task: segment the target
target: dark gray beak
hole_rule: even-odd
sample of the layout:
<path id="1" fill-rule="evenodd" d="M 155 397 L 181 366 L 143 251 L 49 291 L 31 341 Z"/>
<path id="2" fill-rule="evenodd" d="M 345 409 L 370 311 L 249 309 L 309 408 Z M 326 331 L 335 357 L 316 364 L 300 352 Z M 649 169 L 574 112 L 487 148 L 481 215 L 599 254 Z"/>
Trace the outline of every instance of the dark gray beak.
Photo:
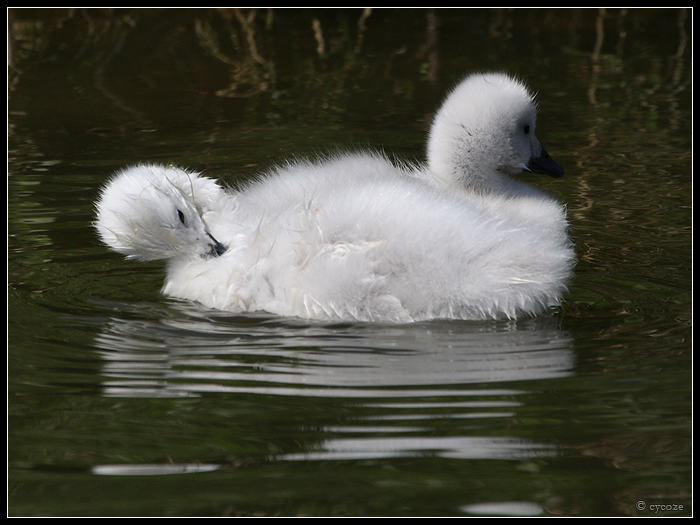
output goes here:
<path id="1" fill-rule="evenodd" d="M 527 165 L 527 168 L 530 172 L 548 175 L 555 178 L 560 179 L 564 176 L 564 169 L 556 163 L 549 155 L 543 147 L 539 156 L 538 157 L 532 156 Z"/>
<path id="2" fill-rule="evenodd" d="M 208 255 L 212 257 L 216 257 L 221 255 L 226 252 L 227 248 L 222 244 L 215 239 L 211 234 L 207 234 L 213 242 L 211 251 Z"/>

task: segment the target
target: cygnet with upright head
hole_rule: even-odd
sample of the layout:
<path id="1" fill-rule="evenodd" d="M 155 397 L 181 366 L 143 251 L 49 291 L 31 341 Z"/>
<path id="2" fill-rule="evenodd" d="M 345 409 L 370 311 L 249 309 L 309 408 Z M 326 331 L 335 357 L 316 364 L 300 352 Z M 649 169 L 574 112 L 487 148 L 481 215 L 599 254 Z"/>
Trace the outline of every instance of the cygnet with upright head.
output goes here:
<path id="1" fill-rule="evenodd" d="M 499 193 L 512 196 L 519 195 L 531 195 L 537 191 L 508 177 L 524 171 L 548 175 L 560 179 L 565 172 L 548 154 L 536 137 L 536 107 L 533 96 L 521 82 L 507 75 L 499 73 L 470 75 L 451 92 L 436 115 L 430 133 L 428 145 L 428 163 L 430 171 L 440 184 L 453 189 L 457 188 L 469 193 Z"/>
<path id="2" fill-rule="evenodd" d="M 564 207 L 546 195 L 512 179 L 507 175 L 528 170 L 561 177 L 562 171 L 535 139 L 535 106 L 523 85 L 503 75 L 476 75 L 468 78 L 450 95 L 436 117 L 430 136 L 427 166 L 395 165 L 381 155 L 360 153 L 281 165 L 236 191 L 225 189 L 209 178 L 174 167 L 141 165 L 120 172 L 107 184 L 98 201 L 96 226 L 102 241 L 129 258 L 166 260 L 165 295 L 199 302 L 208 307 L 237 312 L 259 311 L 311 319 L 404 322 L 443 318 L 476 320 L 514 318 L 545 312 L 560 304 L 574 263 Z"/>

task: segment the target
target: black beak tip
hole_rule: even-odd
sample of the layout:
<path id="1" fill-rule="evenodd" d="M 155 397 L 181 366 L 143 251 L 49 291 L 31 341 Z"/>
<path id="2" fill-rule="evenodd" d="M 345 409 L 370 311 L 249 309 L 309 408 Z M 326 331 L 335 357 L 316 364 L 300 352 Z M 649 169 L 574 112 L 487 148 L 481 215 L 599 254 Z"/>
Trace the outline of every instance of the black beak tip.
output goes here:
<path id="1" fill-rule="evenodd" d="M 214 250 L 217 256 L 223 255 L 226 252 L 227 248 L 223 245 L 222 244 L 217 242 L 214 247 Z"/>
<path id="2" fill-rule="evenodd" d="M 220 256 L 226 252 L 227 248 L 213 237 L 210 233 L 208 235 L 213 242 L 212 248 L 210 254 L 211 257 L 216 257 Z"/>
<path id="3" fill-rule="evenodd" d="M 557 168 L 559 169 L 548 173 L 546 174 L 556 179 L 562 179 L 564 176 L 564 170 L 560 167 Z"/>
<path id="4" fill-rule="evenodd" d="M 546 151 L 543 148 L 540 157 L 532 157 L 528 163 L 527 169 L 532 172 L 547 175 L 560 180 L 564 175 L 564 171 L 562 167 L 552 159 Z"/>

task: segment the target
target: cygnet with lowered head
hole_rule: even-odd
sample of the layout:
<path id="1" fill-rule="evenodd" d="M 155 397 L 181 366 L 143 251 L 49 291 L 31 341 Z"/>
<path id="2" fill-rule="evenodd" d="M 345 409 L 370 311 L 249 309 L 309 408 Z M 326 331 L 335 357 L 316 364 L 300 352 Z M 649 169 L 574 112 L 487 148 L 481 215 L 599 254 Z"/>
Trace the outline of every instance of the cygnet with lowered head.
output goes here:
<path id="1" fill-rule="evenodd" d="M 208 307 L 237 312 L 265 311 L 273 314 L 323 320 L 348 320 L 374 322 L 410 322 L 440 318 L 473 320 L 510 319 L 543 313 L 560 304 L 575 261 L 563 206 L 542 193 L 512 179 L 506 174 L 524 170 L 562 177 L 562 169 L 550 159 L 535 137 L 535 110 L 532 98 L 522 84 L 504 75 L 472 75 L 452 92 L 437 115 L 430 136 L 427 166 L 396 165 L 378 154 L 356 153 L 281 165 L 237 190 L 225 189 L 205 176 L 173 167 L 143 164 L 121 171 L 105 186 L 98 201 L 96 227 L 103 243 L 131 258 L 166 260 L 165 295 L 198 302 Z"/>
<path id="2" fill-rule="evenodd" d="M 189 258 L 206 260 L 224 253 L 227 249 L 209 233 L 204 217 L 225 195 L 221 187 L 211 180 L 175 167 L 152 165 L 142 165 L 119 172 L 103 190 L 101 199 L 98 203 L 98 215 L 97 228 L 102 241 L 116 251 L 132 259 L 147 261 L 151 260 Z"/>

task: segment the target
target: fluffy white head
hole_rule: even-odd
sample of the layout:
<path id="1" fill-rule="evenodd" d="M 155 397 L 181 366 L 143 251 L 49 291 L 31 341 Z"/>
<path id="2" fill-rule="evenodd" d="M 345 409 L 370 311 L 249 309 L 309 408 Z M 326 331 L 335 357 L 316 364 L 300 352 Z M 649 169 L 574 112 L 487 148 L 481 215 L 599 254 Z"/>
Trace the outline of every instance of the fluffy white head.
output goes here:
<path id="1" fill-rule="evenodd" d="M 213 180 L 177 168 L 154 165 L 140 165 L 120 172 L 105 186 L 97 203 L 97 219 L 95 226 L 102 241 L 114 250 L 131 258 L 145 260 L 207 257 L 216 257 L 227 249 L 212 237 L 205 223 L 204 217 L 224 192 Z"/>
<path id="2" fill-rule="evenodd" d="M 535 136 L 536 118 L 536 107 L 533 96 L 522 83 L 505 74 L 492 73 L 471 75 L 455 88 L 445 101 L 435 118 L 431 129 L 428 146 L 428 165 L 434 175 L 445 183 L 477 192 L 498 191 L 505 183 L 505 175 L 527 171 L 546 174 L 560 179 L 564 171 L 549 156 Z"/>

